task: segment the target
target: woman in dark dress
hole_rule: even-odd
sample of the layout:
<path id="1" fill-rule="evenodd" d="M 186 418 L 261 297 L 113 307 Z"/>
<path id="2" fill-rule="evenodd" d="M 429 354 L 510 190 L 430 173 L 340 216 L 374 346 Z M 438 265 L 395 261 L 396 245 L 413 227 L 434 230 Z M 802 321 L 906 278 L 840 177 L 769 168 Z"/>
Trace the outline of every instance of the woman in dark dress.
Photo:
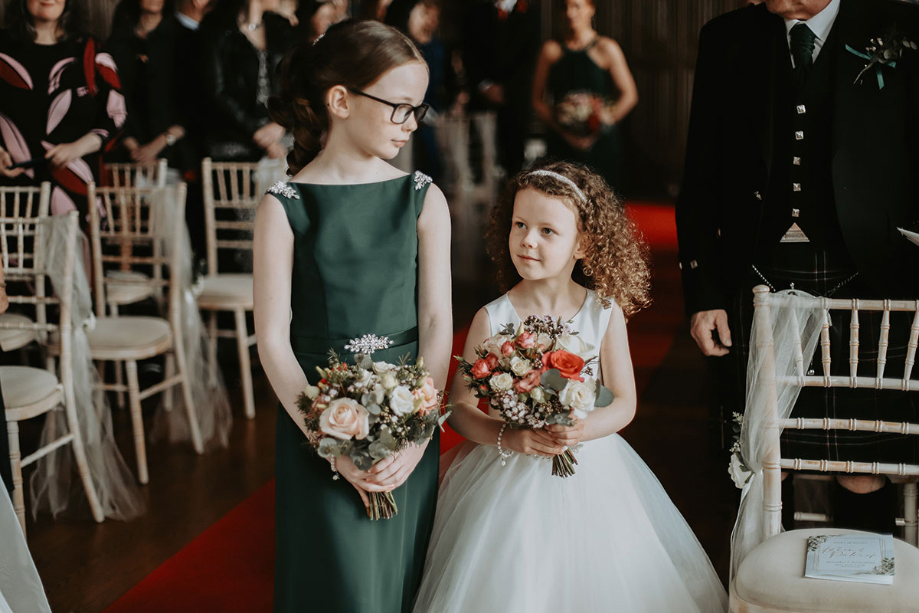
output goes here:
<path id="1" fill-rule="evenodd" d="M 277 68 L 291 41 L 292 28 L 287 18 L 269 11 L 276 9 L 275 1 L 243 0 L 222 0 L 203 21 L 201 27 L 201 67 L 203 88 L 206 98 L 203 105 L 208 109 L 205 142 L 206 153 L 215 160 L 254 162 L 265 156 L 274 159 L 285 157 L 287 149 L 281 142 L 285 131 L 268 117 L 267 100 L 275 92 Z"/>
<path id="2" fill-rule="evenodd" d="M 175 19 L 172 0 L 122 0 L 116 8 L 111 36 L 106 46 L 116 61 L 128 112 L 128 116 L 120 149 L 120 158 L 145 164 L 164 157 L 170 166 L 184 172 L 195 168 L 198 162 L 189 141 L 185 139 L 187 118 L 182 117 L 179 97 L 189 93 L 179 91 L 180 63 L 187 63 L 191 58 L 178 56 L 180 25 Z"/>
<path id="3" fill-rule="evenodd" d="M 617 125 L 638 102 L 637 89 L 622 50 L 614 40 L 598 35 L 591 25 L 595 11 L 594 0 L 564 0 L 567 34 L 562 43 L 550 39 L 543 45 L 537 64 L 533 86 L 533 104 L 536 114 L 549 127 L 548 154 L 553 158 L 584 163 L 602 175 L 614 189 L 621 189 L 621 153 Z"/>
<path id="4" fill-rule="evenodd" d="M 51 211 L 55 215 L 78 209 L 85 227 L 88 216 L 86 185 L 98 177 L 98 152 L 111 142 L 125 122 L 127 114 L 114 59 L 107 53 L 100 52 L 98 41 L 84 34 L 82 0 L 14 0 L 8 7 L 7 28 L 0 30 L 0 184 L 36 185 L 44 181 L 52 181 Z M 12 164 L 26 163 L 26 167 L 11 169 Z"/>

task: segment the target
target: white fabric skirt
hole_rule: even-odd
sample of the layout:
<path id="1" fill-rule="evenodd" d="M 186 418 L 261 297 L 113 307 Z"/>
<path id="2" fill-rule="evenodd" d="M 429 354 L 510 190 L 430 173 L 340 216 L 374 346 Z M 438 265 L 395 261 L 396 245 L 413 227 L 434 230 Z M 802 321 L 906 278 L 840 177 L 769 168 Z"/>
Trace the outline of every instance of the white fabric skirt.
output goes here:
<path id="1" fill-rule="evenodd" d="M 551 460 L 514 454 L 504 467 L 495 447 L 466 443 L 444 477 L 423 578 L 414 613 L 533 613 L 567 611 L 579 613 L 726 612 L 726 592 L 701 545 L 650 469 L 620 436 L 614 435 L 583 444 L 575 454 L 579 462 L 574 475 L 566 479 L 551 475 Z"/>

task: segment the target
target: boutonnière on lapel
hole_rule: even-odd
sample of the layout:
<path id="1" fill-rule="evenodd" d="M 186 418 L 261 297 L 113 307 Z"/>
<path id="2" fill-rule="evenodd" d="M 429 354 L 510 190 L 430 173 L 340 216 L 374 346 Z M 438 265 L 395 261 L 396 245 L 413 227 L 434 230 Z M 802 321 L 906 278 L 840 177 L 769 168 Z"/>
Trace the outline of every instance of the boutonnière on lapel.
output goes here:
<path id="1" fill-rule="evenodd" d="M 854 83 L 858 84 L 862 82 L 865 75 L 873 69 L 875 70 L 879 90 L 884 88 L 884 79 L 882 70 L 884 66 L 895 68 L 898 60 L 903 57 L 904 51 L 916 51 L 919 47 L 916 42 L 897 36 L 872 38 L 864 53 L 856 50 L 849 45 L 845 45 L 846 50 L 860 58 L 867 60 L 867 63 L 857 76 Z"/>

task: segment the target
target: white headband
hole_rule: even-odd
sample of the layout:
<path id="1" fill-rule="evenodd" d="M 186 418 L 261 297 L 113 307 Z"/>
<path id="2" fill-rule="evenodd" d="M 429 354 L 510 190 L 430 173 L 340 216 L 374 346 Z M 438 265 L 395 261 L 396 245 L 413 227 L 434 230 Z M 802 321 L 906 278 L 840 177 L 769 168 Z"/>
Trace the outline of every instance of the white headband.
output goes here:
<path id="1" fill-rule="evenodd" d="M 565 176 L 556 172 L 547 170 L 536 170 L 529 173 L 527 176 L 544 176 L 553 178 L 567 185 L 574 190 L 580 199 L 585 203 L 588 201 L 585 195 L 572 180 Z"/>

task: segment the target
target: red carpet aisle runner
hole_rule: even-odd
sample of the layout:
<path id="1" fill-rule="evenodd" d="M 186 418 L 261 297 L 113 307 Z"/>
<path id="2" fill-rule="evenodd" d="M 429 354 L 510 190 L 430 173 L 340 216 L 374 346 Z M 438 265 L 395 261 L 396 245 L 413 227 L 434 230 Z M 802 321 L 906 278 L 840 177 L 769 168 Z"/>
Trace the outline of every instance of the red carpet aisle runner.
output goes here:
<path id="1" fill-rule="evenodd" d="M 108 608 L 105 613 L 255 613 L 271 611 L 274 556 L 274 484 L 272 480 L 235 508 L 162 565 Z M 643 390 L 653 372 L 667 354 L 683 316 L 676 248 L 676 236 L 672 206 L 654 203 L 629 203 L 629 210 L 651 247 L 653 262 L 653 306 L 635 316 L 629 324 L 630 345 L 639 393 Z M 442 453 L 463 439 L 449 429 L 442 439 Z M 454 337 L 454 355 L 461 352 L 465 342 L 466 328 Z"/>

